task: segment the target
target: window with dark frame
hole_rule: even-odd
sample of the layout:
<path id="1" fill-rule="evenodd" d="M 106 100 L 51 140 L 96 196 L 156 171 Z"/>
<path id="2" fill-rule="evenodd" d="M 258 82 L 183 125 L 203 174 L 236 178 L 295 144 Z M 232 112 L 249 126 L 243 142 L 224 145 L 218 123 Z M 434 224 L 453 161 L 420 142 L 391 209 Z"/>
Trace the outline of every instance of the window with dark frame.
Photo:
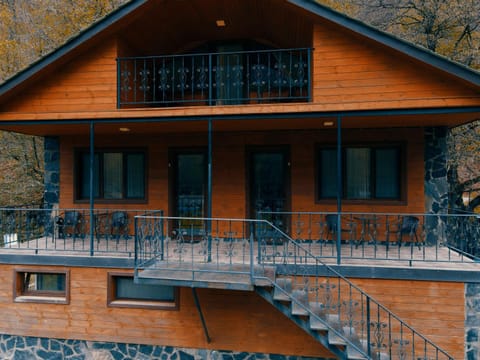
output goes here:
<path id="1" fill-rule="evenodd" d="M 35 302 L 58 303 L 67 304 L 69 300 L 69 271 L 44 271 L 15 270 L 14 281 L 15 285 L 14 300 L 16 302 Z"/>
<path id="2" fill-rule="evenodd" d="M 94 170 L 93 193 L 96 199 L 116 201 L 121 200 L 145 200 L 146 176 L 145 151 L 135 150 L 107 150 L 99 151 L 97 150 L 94 155 Z M 90 194 L 90 153 L 86 150 L 84 151 L 78 151 L 76 157 L 76 196 L 77 200 L 85 200 L 89 198 Z"/>
<path id="3" fill-rule="evenodd" d="M 402 146 L 366 145 L 368 146 L 346 146 L 342 150 L 343 198 L 347 200 L 401 200 L 402 194 Z M 337 149 L 332 147 L 319 147 L 317 151 L 317 200 L 335 199 L 337 195 Z"/>
<path id="4" fill-rule="evenodd" d="M 178 288 L 173 286 L 165 285 L 147 285 L 134 283 L 134 279 L 132 274 L 118 273 L 108 273 L 108 297 L 107 302 L 109 307 L 131 307 L 150 308 L 172 310 L 178 309 Z"/>

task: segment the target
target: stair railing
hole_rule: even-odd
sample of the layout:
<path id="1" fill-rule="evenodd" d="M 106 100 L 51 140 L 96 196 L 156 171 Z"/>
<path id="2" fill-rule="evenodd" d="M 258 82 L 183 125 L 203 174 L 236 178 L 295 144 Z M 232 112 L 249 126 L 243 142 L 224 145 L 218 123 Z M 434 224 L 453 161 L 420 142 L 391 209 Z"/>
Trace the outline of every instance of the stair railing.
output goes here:
<path id="1" fill-rule="evenodd" d="M 292 279 L 292 296 L 296 304 L 309 312 L 313 317 L 335 329 L 334 333 L 362 348 L 365 354 L 374 359 L 454 359 L 449 354 L 410 326 L 403 320 L 352 282 L 310 252 L 308 248 L 297 242 L 279 228 L 267 220 L 260 220 L 255 234 L 259 245 L 259 263 L 266 265 L 272 264 L 277 266 L 277 273 Z"/>

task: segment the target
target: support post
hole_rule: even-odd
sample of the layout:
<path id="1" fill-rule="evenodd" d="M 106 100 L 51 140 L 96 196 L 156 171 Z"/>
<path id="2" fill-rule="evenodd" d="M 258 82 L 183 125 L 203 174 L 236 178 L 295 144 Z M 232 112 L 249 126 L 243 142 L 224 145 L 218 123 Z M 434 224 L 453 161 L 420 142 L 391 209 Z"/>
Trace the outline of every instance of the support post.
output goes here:
<path id="1" fill-rule="evenodd" d="M 94 158 L 95 153 L 94 152 L 94 143 L 95 139 L 94 134 L 94 123 L 92 120 L 90 123 L 90 143 L 89 166 L 89 201 L 90 223 L 90 256 L 94 256 L 94 228 L 95 224 L 94 215 Z"/>
<path id="2" fill-rule="evenodd" d="M 341 265 L 341 219 L 342 203 L 343 189 L 342 166 L 342 119 L 339 114 L 337 117 L 337 237 L 336 241 L 337 253 L 337 265 Z"/>
<path id="3" fill-rule="evenodd" d="M 208 247 L 207 252 L 208 262 L 212 262 L 212 256 L 211 252 L 212 242 L 211 230 L 212 222 L 211 217 L 212 219 L 212 131 L 213 127 L 212 120 L 211 117 L 208 121 L 208 154 L 207 177 L 207 218 L 209 219 L 206 224 L 206 228 L 208 240 Z"/>
<path id="4" fill-rule="evenodd" d="M 211 339 L 208 332 L 208 327 L 207 329 L 206 323 L 200 304 L 196 290 L 196 288 L 192 288 L 192 292 L 197 310 L 199 314 L 200 318 L 207 342 L 207 343 L 211 343 Z"/>

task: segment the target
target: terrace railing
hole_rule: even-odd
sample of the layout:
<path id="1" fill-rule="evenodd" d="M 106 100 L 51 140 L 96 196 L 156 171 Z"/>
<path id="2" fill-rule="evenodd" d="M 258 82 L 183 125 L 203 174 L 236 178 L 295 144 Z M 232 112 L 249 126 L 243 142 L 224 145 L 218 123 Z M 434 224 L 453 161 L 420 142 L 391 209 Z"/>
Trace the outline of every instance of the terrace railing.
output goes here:
<path id="1" fill-rule="evenodd" d="M 476 214 L 404 214 L 382 213 L 354 213 L 346 212 L 342 213 L 314 212 L 259 212 L 258 219 L 278 219 L 276 225 L 292 237 L 295 241 L 304 245 L 315 255 L 325 259 L 329 258 L 336 259 L 339 264 L 342 260 L 355 259 L 408 262 L 411 266 L 414 262 L 465 262 L 480 261 L 480 216 Z"/>
<path id="2" fill-rule="evenodd" d="M 258 292 L 280 307 L 277 293 L 281 293 L 280 303 L 292 302 L 292 310 L 284 312 L 293 319 L 298 311 L 311 319 L 297 322 L 309 332 L 318 330 L 329 331 L 328 340 L 321 342 L 328 346 L 340 339 L 349 351 L 355 353 L 357 359 L 454 359 L 451 356 L 407 324 L 403 320 L 325 263 L 309 248 L 308 243 L 300 243 L 271 223 L 265 220 L 220 219 L 196 218 L 180 218 L 149 216 L 137 216 L 135 220 L 136 234 L 136 274 L 147 271 L 156 279 L 162 276 L 154 271 L 168 269 L 171 277 L 176 278 L 171 273 L 176 271 L 183 277 L 180 273 L 189 272 L 192 280 L 202 283 L 213 281 L 219 273 L 246 276 L 256 285 Z M 268 267 L 275 267 L 275 276 L 266 276 Z M 328 349 L 338 349 L 333 346 Z"/>
<path id="3" fill-rule="evenodd" d="M 59 252 L 63 253 L 105 256 L 133 257 L 134 251 L 134 219 L 135 215 L 152 214 L 163 214 L 159 211 L 108 209 L 93 209 L 93 219 L 89 209 L 52 209 L 30 208 L 0 208 L 0 248 L 9 251 L 20 251 L 25 253 L 44 254 Z"/>
<path id="4" fill-rule="evenodd" d="M 176 106 L 217 105 L 281 102 L 305 102 L 310 100 L 311 49 L 302 48 L 296 49 L 253 51 L 141 57 L 117 58 L 118 94 L 117 104 L 119 108 L 151 106 L 155 107 Z"/>

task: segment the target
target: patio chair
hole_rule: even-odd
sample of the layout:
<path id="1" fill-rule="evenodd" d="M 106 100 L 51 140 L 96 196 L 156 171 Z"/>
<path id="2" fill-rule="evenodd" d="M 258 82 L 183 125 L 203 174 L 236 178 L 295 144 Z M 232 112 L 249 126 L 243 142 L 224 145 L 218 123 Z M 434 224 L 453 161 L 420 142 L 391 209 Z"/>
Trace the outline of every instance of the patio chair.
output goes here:
<path id="1" fill-rule="evenodd" d="M 119 238 L 122 234 L 127 240 L 129 236 L 128 229 L 128 225 L 129 221 L 127 212 L 123 211 L 115 211 L 111 213 L 110 234 L 115 238 L 118 243 Z"/>
<path id="2" fill-rule="evenodd" d="M 419 239 L 417 233 L 418 227 L 420 222 L 419 218 L 414 216 L 409 215 L 407 216 L 399 216 L 398 220 L 392 224 L 387 224 L 387 239 L 386 237 L 387 245 L 387 249 L 390 242 L 390 234 L 395 234 L 398 246 L 401 247 L 403 240 L 404 236 L 408 234 L 411 246 L 415 242 L 420 250 L 421 248 Z"/>
<path id="3" fill-rule="evenodd" d="M 351 242 L 356 240 L 356 228 L 357 224 L 352 220 L 341 217 L 341 228 L 340 230 L 342 234 L 347 234 L 348 241 Z M 327 235 L 326 240 L 328 241 L 331 234 L 333 241 L 337 233 L 337 214 L 327 214 L 325 218 L 327 229 Z M 343 236 L 341 234 L 342 240 L 344 240 Z M 358 244 L 355 245 L 358 246 Z"/>
<path id="4" fill-rule="evenodd" d="M 76 236 L 81 237 L 82 235 L 82 216 L 80 212 L 75 210 L 67 210 L 62 216 L 58 216 L 55 221 L 58 227 L 58 234 L 59 238 L 64 238 L 70 236 L 75 240 Z"/>

